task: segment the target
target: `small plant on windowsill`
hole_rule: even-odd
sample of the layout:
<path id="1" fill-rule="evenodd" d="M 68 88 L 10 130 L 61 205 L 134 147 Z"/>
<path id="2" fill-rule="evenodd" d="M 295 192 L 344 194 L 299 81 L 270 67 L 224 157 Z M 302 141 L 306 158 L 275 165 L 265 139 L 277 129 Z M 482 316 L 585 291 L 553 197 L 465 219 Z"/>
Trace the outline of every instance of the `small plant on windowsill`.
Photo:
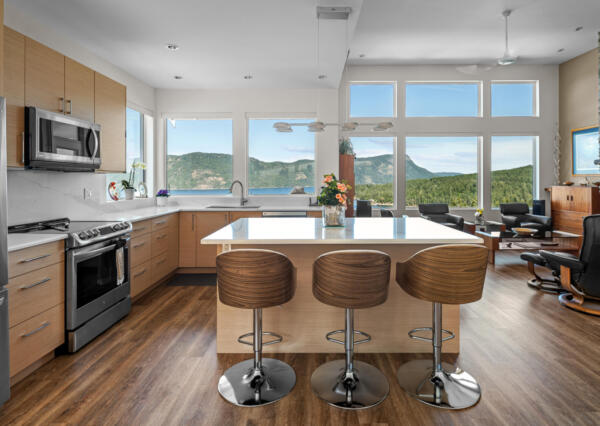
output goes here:
<path id="1" fill-rule="evenodd" d="M 333 173 L 324 175 L 323 184 L 318 199 L 319 205 L 323 206 L 323 225 L 327 227 L 336 226 L 344 226 L 345 222 L 345 212 L 347 200 L 347 191 L 352 188 L 346 182 L 337 180 L 336 176 Z"/>
<path id="2" fill-rule="evenodd" d="M 137 168 L 144 170 L 146 167 L 145 163 L 134 160 L 131 166 L 129 175 L 129 179 L 123 179 L 121 182 L 121 186 L 125 193 L 125 200 L 133 200 L 135 193 L 135 187 L 133 186 L 135 183 L 135 177 Z"/>
<path id="3" fill-rule="evenodd" d="M 168 202 L 168 198 L 170 195 L 170 193 L 168 189 L 160 189 L 157 193 L 155 199 L 156 197 L 156 205 L 160 207 L 165 206 L 166 206 Z"/>

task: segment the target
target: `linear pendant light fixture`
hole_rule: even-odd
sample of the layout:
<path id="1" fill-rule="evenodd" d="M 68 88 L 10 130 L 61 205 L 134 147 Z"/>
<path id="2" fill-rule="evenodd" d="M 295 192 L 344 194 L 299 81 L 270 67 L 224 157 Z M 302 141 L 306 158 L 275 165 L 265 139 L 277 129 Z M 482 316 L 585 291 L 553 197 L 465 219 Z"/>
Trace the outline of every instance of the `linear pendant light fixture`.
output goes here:
<path id="1" fill-rule="evenodd" d="M 277 122 L 273 124 L 273 126 L 277 132 L 288 133 L 293 132 L 293 127 L 306 127 L 309 132 L 319 133 L 324 131 L 327 126 L 336 126 L 340 127 L 342 132 L 349 132 L 357 130 L 359 126 L 370 126 L 372 131 L 377 132 L 383 132 L 393 128 L 393 122 L 379 122 L 375 123 L 361 122 L 346 122 L 342 124 L 336 123 L 326 123 L 319 121 L 313 121 L 315 122 L 299 123 Z"/>

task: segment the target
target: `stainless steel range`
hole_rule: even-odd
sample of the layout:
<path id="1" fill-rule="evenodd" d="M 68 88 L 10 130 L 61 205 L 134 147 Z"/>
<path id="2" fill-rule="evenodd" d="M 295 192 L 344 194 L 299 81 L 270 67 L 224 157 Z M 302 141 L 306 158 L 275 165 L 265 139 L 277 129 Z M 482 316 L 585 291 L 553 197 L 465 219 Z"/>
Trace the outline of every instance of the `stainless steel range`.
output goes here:
<path id="1" fill-rule="evenodd" d="M 13 226 L 9 227 L 9 233 L 27 232 L 40 233 L 67 233 L 66 245 L 66 286 L 66 331 L 69 352 L 75 352 L 129 313 L 131 309 L 129 270 L 129 244 L 132 227 L 131 222 L 96 222 L 74 221 L 65 218 L 54 220 Z"/>

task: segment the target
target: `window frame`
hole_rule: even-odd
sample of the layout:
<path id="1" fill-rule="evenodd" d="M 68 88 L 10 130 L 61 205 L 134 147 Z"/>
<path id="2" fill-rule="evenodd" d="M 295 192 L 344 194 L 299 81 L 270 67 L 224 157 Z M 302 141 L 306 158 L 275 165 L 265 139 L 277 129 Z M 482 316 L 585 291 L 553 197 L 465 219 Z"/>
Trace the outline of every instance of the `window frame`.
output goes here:
<path id="1" fill-rule="evenodd" d="M 250 160 L 250 120 L 272 120 L 276 121 L 299 120 L 306 120 L 307 123 L 316 121 L 318 115 L 314 113 L 284 112 L 286 113 L 246 113 L 244 122 L 245 124 L 245 142 L 244 147 L 245 151 L 244 172 L 244 196 L 265 197 L 282 197 L 289 196 L 292 194 L 250 194 L 249 168 Z M 319 132 L 313 132 L 314 166 L 314 172 L 313 185 L 315 192 L 312 194 L 294 194 L 295 197 L 301 196 L 308 197 L 317 197 L 320 189 L 317 166 L 318 160 L 317 139 Z"/>
<path id="2" fill-rule="evenodd" d="M 540 193 L 539 189 L 540 175 L 539 161 L 540 151 L 540 135 L 530 132 L 494 132 L 490 134 L 489 141 L 489 181 L 486 190 L 489 195 L 489 203 L 491 211 L 499 211 L 499 206 L 494 206 L 492 196 L 492 183 L 493 179 L 492 175 L 493 171 L 493 137 L 529 137 L 534 138 L 532 142 L 532 164 L 533 168 L 532 179 L 532 200 L 539 199 Z"/>
<path id="3" fill-rule="evenodd" d="M 160 116 L 163 123 L 163 134 L 164 142 L 163 146 L 164 164 L 163 177 L 165 186 L 169 191 L 170 189 L 168 178 L 168 120 L 231 120 L 232 137 L 231 141 L 232 171 L 232 181 L 235 180 L 235 169 L 234 165 L 235 159 L 235 127 L 234 118 L 232 113 L 164 113 Z M 220 196 L 217 194 L 176 194 L 176 196 L 189 197 L 211 197 Z"/>
<path id="4" fill-rule="evenodd" d="M 404 119 L 475 119 L 483 117 L 483 106 L 484 102 L 483 91 L 483 80 L 407 80 L 403 82 L 404 90 L 404 101 L 403 105 L 404 111 Z M 440 115 L 420 116 L 411 116 L 407 115 L 407 104 L 408 100 L 407 91 L 408 86 L 413 85 L 473 85 L 473 84 L 477 85 L 478 90 L 478 94 L 477 98 L 478 102 L 477 114 L 473 116 Z"/>
<path id="5" fill-rule="evenodd" d="M 366 121 L 371 120 L 387 121 L 398 118 L 398 81 L 351 81 L 346 84 L 346 112 L 345 116 L 349 119 L 361 121 L 362 120 Z M 351 116 L 351 89 L 352 85 L 391 85 L 393 88 L 393 116 Z"/>
<path id="6" fill-rule="evenodd" d="M 372 133 L 360 132 L 353 132 L 350 134 L 345 135 L 351 139 L 354 138 L 391 138 L 393 147 L 393 180 L 392 184 L 393 192 L 393 203 L 392 207 L 378 207 L 378 209 L 391 209 L 395 210 L 399 208 L 398 186 L 398 143 L 399 137 L 395 134 L 374 135 Z"/>
<path id="7" fill-rule="evenodd" d="M 491 119 L 524 118 L 529 119 L 540 118 L 539 85 L 539 80 L 490 80 L 489 85 L 489 113 Z M 506 84 L 533 84 L 533 91 L 532 95 L 533 105 L 533 115 L 493 115 L 492 108 L 493 110 L 493 86 L 497 84 L 499 85 Z M 522 137 L 527 135 L 518 135 Z"/>
<path id="8" fill-rule="evenodd" d="M 415 137 L 432 138 L 440 137 L 444 138 L 477 137 L 477 152 L 476 161 L 477 169 L 476 173 L 477 187 L 476 191 L 477 197 L 476 207 L 464 206 L 448 206 L 450 210 L 474 210 L 482 207 L 484 202 L 483 197 L 483 190 L 484 186 L 483 181 L 483 166 L 482 162 L 484 145 L 484 135 L 478 133 L 458 132 L 445 132 L 435 133 L 430 132 L 426 133 L 407 133 L 403 139 L 404 155 L 407 156 L 407 139 Z M 403 206 L 404 210 L 413 212 L 418 211 L 418 206 L 408 206 L 406 202 L 406 193 L 407 189 L 406 168 L 405 164 L 403 164 L 404 176 L 403 175 L 404 187 L 404 195 Z"/>

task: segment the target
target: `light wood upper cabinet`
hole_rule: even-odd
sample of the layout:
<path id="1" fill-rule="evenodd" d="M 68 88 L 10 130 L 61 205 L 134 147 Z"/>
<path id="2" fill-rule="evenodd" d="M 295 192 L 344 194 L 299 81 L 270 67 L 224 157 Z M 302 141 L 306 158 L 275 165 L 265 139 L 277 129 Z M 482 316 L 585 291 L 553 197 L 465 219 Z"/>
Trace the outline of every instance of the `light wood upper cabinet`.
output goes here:
<path id="1" fill-rule="evenodd" d="M 95 114 L 95 122 L 101 126 L 101 157 L 102 161 L 100 171 L 117 172 L 126 172 L 126 144 L 125 140 L 126 118 L 126 87 L 101 74 L 95 72 L 95 90 L 94 94 Z"/>
<path id="2" fill-rule="evenodd" d="M 63 112 L 64 104 L 65 62 L 65 57 L 59 53 L 25 36 L 25 104 L 28 106 L 35 106 L 47 110 L 57 112 Z"/>
<path id="3" fill-rule="evenodd" d="M 66 56 L 64 65 L 65 73 L 65 92 L 64 96 L 66 104 L 65 106 L 66 114 L 78 118 L 94 122 L 94 71 L 67 57 Z"/>
<path id="4" fill-rule="evenodd" d="M 4 72 L 3 76 L 4 82 L 4 95 L 6 99 L 6 124 L 7 132 L 6 136 L 7 148 L 7 165 L 10 167 L 23 167 L 23 151 L 24 123 L 25 89 L 25 37 L 21 34 L 7 27 L 4 27 Z"/>

